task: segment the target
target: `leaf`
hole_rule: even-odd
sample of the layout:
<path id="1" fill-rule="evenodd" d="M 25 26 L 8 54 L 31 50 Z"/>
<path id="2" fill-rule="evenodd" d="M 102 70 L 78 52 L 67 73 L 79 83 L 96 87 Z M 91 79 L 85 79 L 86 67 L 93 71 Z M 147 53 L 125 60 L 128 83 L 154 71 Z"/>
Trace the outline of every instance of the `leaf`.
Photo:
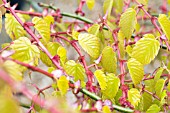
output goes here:
<path id="1" fill-rule="evenodd" d="M 2 95 L 1 93 L 0 97 L 0 101 L 1 99 L 0 104 L 0 109 L 1 113 L 22 113 L 19 111 L 22 111 L 18 108 L 21 108 L 17 105 L 19 104 L 12 98 L 7 96 L 8 95 Z"/>
<path id="2" fill-rule="evenodd" d="M 104 0 L 103 7 L 104 14 L 106 14 L 106 11 L 108 13 L 108 17 L 110 17 L 112 9 L 113 3 L 114 0 Z"/>
<path id="3" fill-rule="evenodd" d="M 109 107 L 105 105 L 105 106 L 102 107 L 102 113 L 111 113 L 111 111 Z"/>
<path id="4" fill-rule="evenodd" d="M 163 70 L 164 72 L 164 68 L 160 67 L 156 72 L 154 79 L 156 83 L 160 78 L 160 75 L 161 77 Z"/>
<path id="5" fill-rule="evenodd" d="M 3 65 L 3 69 L 15 80 L 17 81 L 21 81 L 22 79 L 22 74 L 23 76 L 22 72 L 22 68 L 20 67 L 21 66 L 12 61 L 6 60 L 8 61 L 5 61 Z"/>
<path id="6" fill-rule="evenodd" d="M 105 90 L 101 90 L 103 98 L 108 99 L 113 99 L 116 95 L 118 91 L 120 84 L 120 79 L 117 77 L 112 73 L 108 74 L 107 74 L 106 78 L 107 82 L 107 86 Z"/>
<path id="7" fill-rule="evenodd" d="M 142 94 L 141 104 L 142 106 L 142 110 L 145 111 L 151 106 L 152 102 L 152 95 L 149 94 L 145 92 Z"/>
<path id="8" fill-rule="evenodd" d="M 119 41 L 118 45 L 120 52 L 120 58 L 123 59 L 124 59 L 125 53 L 125 47 L 124 49 L 125 45 L 124 47 L 124 41 Z"/>
<path id="9" fill-rule="evenodd" d="M 79 32 L 78 32 L 73 29 L 72 33 L 72 37 L 74 40 L 78 40 L 78 38 Z"/>
<path id="10" fill-rule="evenodd" d="M 145 112 L 148 113 L 159 113 L 160 109 L 161 108 L 157 106 L 159 105 L 154 104 L 153 105 L 149 107 L 149 109 Z"/>
<path id="11" fill-rule="evenodd" d="M 95 0 L 86 0 L 87 7 L 91 10 L 92 10 L 95 4 Z"/>
<path id="12" fill-rule="evenodd" d="M 141 96 L 139 91 L 137 89 L 133 88 L 129 90 L 128 93 L 128 99 L 131 104 L 135 107 L 136 106 L 138 106 L 138 104 L 140 101 Z"/>
<path id="13" fill-rule="evenodd" d="M 65 76 L 61 76 L 59 79 L 58 81 L 57 79 L 57 85 L 59 89 L 60 90 L 62 95 L 65 95 L 66 94 L 68 89 L 69 89 L 69 82 Z"/>
<path id="14" fill-rule="evenodd" d="M 50 53 L 53 57 L 54 56 L 57 55 L 57 51 L 60 46 L 57 42 L 48 42 L 47 45 L 47 49 Z M 40 51 L 40 57 L 42 62 L 48 66 L 51 67 L 53 66 L 54 68 L 54 65 L 50 59 L 44 52 Z"/>
<path id="15" fill-rule="evenodd" d="M 98 57 L 100 53 L 100 43 L 98 38 L 94 35 L 86 33 L 81 33 L 80 35 L 79 33 L 78 40 L 78 41 L 80 45 L 89 55 L 95 59 L 98 58 Z"/>
<path id="16" fill-rule="evenodd" d="M 106 71 L 111 73 L 113 73 L 111 72 L 116 73 L 117 65 L 116 53 L 114 52 L 112 47 L 107 46 L 103 49 L 102 53 L 102 57 L 101 61 L 102 65 L 105 70 Z"/>
<path id="17" fill-rule="evenodd" d="M 69 76 L 74 76 L 74 80 L 76 81 L 79 80 L 84 81 L 85 77 L 85 71 L 82 65 L 75 62 L 76 61 L 70 60 L 66 62 L 64 68 L 66 72 Z"/>
<path id="18" fill-rule="evenodd" d="M 90 34 L 94 34 L 92 35 L 98 36 L 99 32 L 100 26 L 99 24 L 93 24 L 88 30 L 89 35 Z"/>
<path id="19" fill-rule="evenodd" d="M 117 0 L 119 1 L 114 0 L 113 6 L 115 9 L 117 13 L 121 13 L 123 9 L 124 1 L 125 0 Z"/>
<path id="20" fill-rule="evenodd" d="M 67 58 L 67 52 L 65 48 L 61 46 L 60 47 L 59 46 L 57 50 L 57 54 L 60 58 L 60 60 L 61 62 L 63 66 Z"/>
<path id="21" fill-rule="evenodd" d="M 133 8 L 129 8 L 121 15 L 119 25 L 120 29 L 123 33 L 126 38 L 129 39 L 131 36 L 134 30 L 135 26 L 137 22 L 136 17 L 136 12 Z"/>
<path id="22" fill-rule="evenodd" d="M 169 27 L 170 25 L 170 21 L 166 15 L 164 14 L 160 14 L 158 18 L 158 21 L 160 25 L 168 40 L 170 40 L 170 31 Z"/>
<path id="23" fill-rule="evenodd" d="M 160 99 L 161 95 L 161 94 L 163 90 L 165 84 L 165 80 L 164 79 L 160 79 L 156 82 L 155 89 L 156 94 Z"/>
<path id="24" fill-rule="evenodd" d="M 160 44 L 158 40 L 156 40 L 152 34 L 146 34 L 145 36 L 138 41 L 137 42 L 135 45 L 135 47 L 133 48 L 131 57 L 134 58 L 141 63 L 145 65 L 150 63 L 157 55 L 159 51 L 160 47 Z"/>
<path id="25" fill-rule="evenodd" d="M 127 63 L 127 64 L 129 71 L 131 77 L 134 84 L 136 85 L 140 83 L 144 75 L 144 68 L 142 64 L 140 62 L 133 58 L 130 58 Z"/>
<path id="26" fill-rule="evenodd" d="M 127 46 L 126 47 L 126 52 L 127 52 L 129 56 L 131 56 L 133 48 L 129 45 Z"/>
<path id="27" fill-rule="evenodd" d="M 44 17 L 44 19 L 39 17 L 35 17 L 32 19 L 32 23 L 33 23 L 35 28 L 42 37 L 43 41 L 48 42 L 50 41 L 50 24 L 54 22 L 54 21 L 51 16 L 46 16 L 48 17 Z"/>
<path id="28" fill-rule="evenodd" d="M 12 14 L 6 13 L 5 16 L 5 28 L 7 33 L 10 37 L 13 41 L 14 40 L 17 39 L 26 35 L 26 33 L 24 29 L 20 24 L 15 18 Z M 17 15 L 21 20 L 22 22 L 26 22 L 25 21 L 22 15 L 21 14 L 17 14 Z"/>
<path id="29" fill-rule="evenodd" d="M 32 63 L 37 64 L 38 60 L 40 56 L 40 52 L 37 46 L 32 44 L 31 44 L 30 40 L 26 37 L 21 37 L 13 42 L 15 43 L 11 45 L 11 47 L 15 52 L 16 53 L 12 55 L 12 58 L 20 61 L 29 63 L 34 62 Z"/>
<path id="30" fill-rule="evenodd" d="M 99 70 L 96 70 L 94 73 L 95 76 L 100 86 L 101 90 L 105 90 L 107 86 L 106 79 L 106 77 L 103 71 Z"/>
<path id="31" fill-rule="evenodd" d="M 166 98 L 167 96 L 166 90 L 163 90 L 161 94 L 160 100 L 161 98 L 160 103 L 161 106 L 165 104 L 166 102 L 165 98 L 166 100 L 165 96 Z"/>

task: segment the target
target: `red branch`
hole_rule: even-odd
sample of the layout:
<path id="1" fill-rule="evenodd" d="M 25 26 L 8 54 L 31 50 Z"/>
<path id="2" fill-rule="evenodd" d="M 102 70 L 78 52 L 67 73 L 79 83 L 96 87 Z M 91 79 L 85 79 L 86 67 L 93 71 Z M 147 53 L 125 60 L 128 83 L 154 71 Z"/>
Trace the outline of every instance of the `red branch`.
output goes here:
<path id="1" fill-rule="evenodd" d="M 12 87 L 12 88 L 21 92 L 28 98 L 37 104 L 46 109 L 50 112 L 53 113 L 62 113 L 56 109 L 55 105 L 52 104 L 48 101 L 44 99 L 40 98 L 37 96 L 35 100 L 34 98 L 34 94 L 33 94 L 26 88 L 25 84 L 16 82 L 5 72 L 2 70 L 0 70 L 0 78 L 2 79 Z"/>
<path id="2" fill-rule="evenodd" d="M 5 8 L 11 12 L 11 13 L 21 25 L 22 26 L 24 26 L 22 27 L 26 30 L 29 35 L 30 33 L 30 35 L 38 44 L 41 48 L 51 60 L 54 64 L 54 66 L 55 64 L 57 68 L 62 70 L 63 69 L 55 59 L 53 59 L 53 57 L 45 47 L 39 40 L 31 30 L 29 27 L 30 26 L 28 26 L 22 22 L 22 21 L 16 14 L 14 10 L 10 7 L 6 6 L 7 4 L 6 0 L 2 0 L 4 4 L 5 7 L 7 7 Z"/>

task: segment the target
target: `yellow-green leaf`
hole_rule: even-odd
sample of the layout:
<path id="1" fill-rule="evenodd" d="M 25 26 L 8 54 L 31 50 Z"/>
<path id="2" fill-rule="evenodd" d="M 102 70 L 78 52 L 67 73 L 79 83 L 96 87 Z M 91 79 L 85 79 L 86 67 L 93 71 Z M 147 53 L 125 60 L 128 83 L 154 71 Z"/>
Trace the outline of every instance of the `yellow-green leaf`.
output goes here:
<path id="1" fill-rule="evenodd" d="M 21 37 L 13 42 L 15 43 L 11 45 L 12 50 L 16 51 L 15 52 L 12 56 L 12 58 L 17 59 L 17 60 L 29 63 L 34 62 L 32 63 L 37 64 L 38 60 L 40 56 L 40 52 L 37 46 L 33 44 L 31 44 L 30 40 L 26 37 Z"/>
<path id="2" fill-rule="evenodd" d="M 107 82 L 107 86 L 105 90 L 101 90 L 103 98 L 106 99 L 111 99 L 112 100 L 116 95 L 118 91 L 120 84 L 120 79 L 113 74 L 114 73 L 110 73 L 108 74 L 107 74 L 106 78 Z"/>
<path id="3" fill-rule="evenodd" d="M 128 99 L 131 104 L 135 107 L 136 106 L 138 106 L 138 104 L 140 101 L 141 96 L 139 91 L 137 89 L 133 88 L 129 90 L 128 91 Z"/>
<path id="4" fill-rule="evenodd" d="M 68 89 L 69 89 L 69 82 L 65 76 L 61 76 L 59 79 L 58 81 L 57 79 L 57 85 L 59 89 L 60 90 L 62 95 L 65 95 L 66 94 Z"/>
<path id="5" fill-rule="evenodd" d="M 126 47 L 126 51 L 129 56 L 131 56 L 133 48 L 129 45 L 127 46 Z"/>
<path id="6" fill-rule="evenodd" d="M 161 110 L 159 106 L 155 104 L 153 104 L 153 105 L 149 107 L 149 109 L 145 112 L 148 113 L 159 113 L 160 109 Z"/>
<path id="7" fill-rule="evenodd" d="M 70 60 L 66 62 L 64 68 L 66 72 L 69 76 L 74 76 L 74 80 L 76 81 L 79 80 L 84 81 L 85 77 L 85 71 L 82 65 L 78 63 L 74 62 L 76 61 Z"/>
<path id="8" fill-rule="evenodd" d="M 13 41 L 14 40 L 17 39 L 26 35 L 26 33 L 24 29 L 20 24 L 15 18 L 14 16 L 8 13 L 6 13 L 5 16 L 5 28 L 7 33 L 10 37 Z M 17 16 L 23 21 L 21 22 L 25 22 L 25 21 L 22 15 L 21 14 L 17 14 Z"/>
<path id="9" fill-rule="evenodd" d="M 20 108 L 18 104 L 15 100 L 15 99 L 10 97 L 6 95 L 2 95 L 1 93 L 0 97 L 0 101 L 1 99 L 0 104 L 0 109 L 1 113 L 21 113 L 21 112 Z"/>
<path id="10" fill-rule="evenodd" d="M 49 16 L 42 18 L 38 17 L 34 17 L 32 20 L 32 21 L 34 25 L 34 26 L 39 33 L 42 37 L 43 41 L 48 42 L 49 42 L 50 38 L 50 24 L 54 22 L 54 21 L 51 16 Z"/>
<path id="11" fill-rule="evenodd" d="M 134 84 L 136 85 L 140 83 L 144 75 L 144 68 L 142 64 L 140 62 L 133 58 L 130 58 L 127 63 L 127 64 L 129 71 L 131 77 Z"/>
<path id="12" fill-rule="evenodd" d="M 103 49 L 102 53 L 102 57 L 101 61 L 102 65 L 105 70 L 106 71 L 111 73 L 113 73 L 111 72 L 116 73 L 117 64 L 116 53 L 114 52 L 112 47 L 107 46 Z"/>
<path id="13" fill-rule="evenodd" d="M 125 37 L 129 39 L 131 36 L 134 30 L 135 26 L 137 22 L 136 17 L 136 11 L 132 8 L 130 8 L 126 10 L 121 16 L 119 24 L 120 29 L 123 33 Z"/>
<path id="14" fill-rule="evenodd" d="M 106 77 L 103 71 L 99 70 L 96 70 L 94 73 L 95 76 L 100 86 L 101 90 L 105 90 L 107 85 L 106 81 Z"/>
<path id="15" fill-rule="evenodd" d="M 106 14 L 106 11 L 108 13 L 108 17 L 110 17 L 112 9 L 113 3 L 114 0 L 104 0 L 103 7 L 104 14 Z"/>
<path id="16" fill-rule="evenodd" d="M 92 10 L 95 4 L 95 0 L 86 0 L 87 7 L 91 10 Z"/>
<path id="17" fill-rule="evenodd" d="M 47 49 L 50 53 L 52 56 L 53 56 L 57 55 L 57 51 L 60 45 L 56 42 L 51 42 L 47 43 Z M 50 67 L 53 66 L 54 66 L 52 62 L 48 56 L 42 51 L 40 51 L 40 55 L 41 61 L 45 64 Z"/>
<path id="18" fill-rule="evenodd" d="M 107 106 L 103 106 L 102 108 L 102 112 L 105 113 L 111 113 L 111 111 L 109 107 Z"/>
<path id="19" fill-rule="evenodd" d="M 170 21 L 166 15 L 164 14 L 160 14 L 158 18 L 158 21 L 163 31 L 168 39 L 169 41 L 170 39 L 170 31 L 169 27 L 170 25 Z"/>
<path id="20" fill-rule="evenodd" d="M 142 97 L 141 102 L 142 110 L 145 111 L 151 106 L 152 102 L 152 95 L 149 94 L 145 92 L 142 94 Z"/>
<path id="21" fill-rule="evenodd" d="M 65 48 L 61 46 L 57 49 L 57 54 L 60 58 L 60 60 L 62 64 L 63 66 L 67 58 L 67 52 Z"/>
<path id="22" fill-rule="evenodd" d="M 20 67 L 21 66 L 12 61 L 6 60 L 8 61 L 5 61 L 3 65 L 3 69 L 15 80 L 18 81 L 22 80 L 22 68 Z"/>
<path id="23" fill-rule="evenodd" d="M 125 53 L 125 51 L 124 40 L 120 40 L 122 41 L 119 41 L 118 45 L 120 53 L 120 58 L 123 59 L 124 59 Z"/>
<path id="24" fill-rule="evenodd" d="M 100 26 L 99 24 L 93 24 L 88 30 L 89 35 L 90 34 L 94 34 L 92 35 L 98 36 L 99 32 Z"/>
<path id="25" fill-rule="evenodd" d="M 149 64 L 157 55 L 159 51 L 160 47 L 160 44 L 158 40 L 156 40 L 152 34 L 146 34 L 145 36 L 138 41 L 137 42 L 135 45 L 135 47 L 133 48 L 131 57 L 136 59 L 137 60 L 141 63 L 145 65 L 145 64 Z"/>
<path id="26" fill-rule="evenodd" d="M 165 84 L 165 80 L 164 79 L 160 79 L 156 82 L 155 89 L 156 95 L 159 97 L 161 97 L 162 92 Z"/>
<path id="27" fill-rule="evenodd" d="M 97 37 L 94 35 L 86 33 L 81 33 L 83 34 L 79 34 L 78 39 L 78 41 L 81 47 L 92 57 L 96 59 L 100 54 L 100 42 L 98 38 L 99 37 Z"/>
<path id="28" fill-rule="evenodd" d="M 156 83 L 160 78 L 160 76 L 161 76 L 164 69 L 165 68 L 160 67 L 156 72 L 154 79 Z"/>
<path id="29" fill-rule="evenodd" d="M 113 6 L 115 9 L 117 13 L 121 13 L 123 9 L 124 4 L 124 0 L 114 0 Z"/>

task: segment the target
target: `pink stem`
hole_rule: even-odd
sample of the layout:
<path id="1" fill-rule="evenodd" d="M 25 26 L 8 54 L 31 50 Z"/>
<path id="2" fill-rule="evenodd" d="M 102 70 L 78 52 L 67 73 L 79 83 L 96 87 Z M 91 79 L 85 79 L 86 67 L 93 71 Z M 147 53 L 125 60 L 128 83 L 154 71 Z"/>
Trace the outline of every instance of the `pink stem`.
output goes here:
<path id="1" fill-rule="evenodd" d="M 16 82 L 5 72 L 2 70 L 0 70 L 0 78 L 4 80 L 4 81 L 8 83 L 8 86 L 9 84 L 12 88 L 21 92 L 28 98 L 37 104 L 46 109 L 50 112 L 53 113 L 62 113 L 56 109 L 56 107 L 46 100 L 45 99 L 41 99 L 38 97 L 35 99 L 33 99 L 34 95 L 35 94 L 33 94 L 26 88 L 25 84 Z M 42 105 L 43 102 L 43 107 Z"/>
<path id="2" fill-rule="evenodd" d="M 25 25 L 22 21 L 16 14 L 14 10 L 10 7 L 6 7 L 6 9 L 8 9 L 11 13 L 21 25 L 22 27 L 23 25 L 23 28 L 27 31 L 28 35 L 29 33 L 30 35 L 38 44 L 41 48 L 51 60 L 54 64 L 54 66 L 55 64 L 57 68 L 62 70 L 63 69 L 55 59 L 53 59 L 53 57 L 45 47 L 39 40 L 27 25 Z M 2 0 L 5 5 L 7 4 L 6 0 Z"/>

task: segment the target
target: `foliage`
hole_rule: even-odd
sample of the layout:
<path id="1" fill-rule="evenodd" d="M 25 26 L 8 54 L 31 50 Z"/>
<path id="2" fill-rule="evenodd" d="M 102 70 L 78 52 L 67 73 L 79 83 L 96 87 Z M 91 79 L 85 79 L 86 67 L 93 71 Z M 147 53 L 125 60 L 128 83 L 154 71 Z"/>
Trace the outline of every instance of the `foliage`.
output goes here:
<path id="1" fill-rule="evenodd" d="M 144 112 L 148 113 L 169 112 L 170 100 L 170 82 L 169 78 L 170 72 L 170 62 L 169 58 L 170 44 L 170 24 L 168 7 L 165 0 L 160 7 L 160 11 L 157 12 L 148 4 L 149 0 L 104 0 L 102 5 L 103 15 L 93 21 L 85 17 L 83 9 L 85 3 L 89 10 L 93 10 L 98 0 L 78 0 L 78 7 L 75 14 L 64 12 L 52 5 L 40 3 L 35 7 L 34 1 L 29 1 L 33 9 L 27 11 L 15 10 L 15 6 L 11 6 L 6 0 L 0 0 L 0 31 L 3 31 L 3 24 L 8 35 L 11 39 L 11 43 L 5 43 L 1 45 L 0 56 L 0 111 L 3 113 L 12 113 L 10 112 L 20 113 L 25 108 L 30 113 L 61 113 L 98 112 L 109 113 L 118 111 L 123 112 Z M 38 83 L 42 80 L 34 81 L 35 76 L 40 77 L 42 75 L 52 79 L 48 86 L 41 88 L 39 87 L 46 85 L 47 78 L 43 78 L 43 84 Z M 21 94 L 29 99 L 29 104 L 20 100 Z M 41 7 L 43 10 L 41 13 L 35 12 L 37 7 Z M 33 88 L 38 92 L 31 93 Z M 3 15 L 6 17 L 3 22 Z M 170 0 L 166 1 L 170 5 Z M 67 16 L 67 21 L 64 20 Z M 42 64 L 44 68 L 42 70 Z"/>

